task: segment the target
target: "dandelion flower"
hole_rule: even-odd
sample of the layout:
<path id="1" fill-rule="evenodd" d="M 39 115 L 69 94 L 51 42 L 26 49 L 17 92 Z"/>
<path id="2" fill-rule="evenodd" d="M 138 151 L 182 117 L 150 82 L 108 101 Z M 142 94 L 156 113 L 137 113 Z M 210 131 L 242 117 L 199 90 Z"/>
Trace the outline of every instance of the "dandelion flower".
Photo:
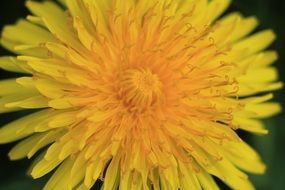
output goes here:
<path id="1" fill-rule="evenodd" d="M 251 34 L 258 24 L 255 17 L 244 17 L 238 13 L 222 15 L 231 2 L 227 0 L 70 0 L 36 2 L 29 0 L 27 6 L 32 14 L 12 25 L 4 27 L 1 42 L 4 47 L 18 56 L 0 57 L 0 65 L 1 69 L 24 74 L 19 78 L 9 79 L 0 81 L 0 112 L 4 113 L 22 110 L 33 109 L 34 113 L 9 123 L 0 129 L 0 143 L 7 143 L 23 139 L 10 151 L 9 156 L 12 160 L 36 157 L 29 172 L 34 179 L 56 170 L 44 188 L 45 190 L 90 189 L 98 179 L 104 180 L 102 190 L 180 190 L 219 189 L 214 180 L 213 175 L 233 189 L 242 190 L 255 189 L 244 172 L 264 173 L 265 167 L 257 153 L 237 135 L 236 130 L 243 130 L 258 134 L 268 133 L 259 119 L 273 115 L 281 111 L 278 103 L 268 102 L 272 97 L 271 91 L 281 88 L 276 69 L 270 65 L 278 58 L 274 51 L 264 51 L 276 37 L 271 29 Z"/>

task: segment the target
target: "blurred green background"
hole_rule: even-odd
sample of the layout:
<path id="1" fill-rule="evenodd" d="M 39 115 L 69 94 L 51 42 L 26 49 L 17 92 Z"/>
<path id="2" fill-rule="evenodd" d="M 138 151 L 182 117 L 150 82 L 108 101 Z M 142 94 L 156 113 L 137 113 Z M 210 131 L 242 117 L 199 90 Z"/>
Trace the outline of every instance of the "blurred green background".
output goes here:
<path id="1" fill-rule="evenodd" d="M 244 133 L 240 134 L 260 153 L 268 168 L 266 174 L 261 176 L 249 175 L 258 190 L 281 190 L 285 189 L 285 153 L 284 149 L 285 143 L 285 119 L 284 114 L 279 114 L 279 115 L 264 121 L 269 129 L 270 130 L 270 134 L 266 136 L 257 136 L 249 135 Z M 280 76 L 281 80 L 284 81 L 285 75 L 284 71 L 285 59 L 285 0 L 234 0 L 228 12 L 239 11 L 246 15 L 255 15 L 260 21 L 260 26 L 257 30 L 271 28 L 277 33 L 278 38 L 271 48 L 277 50 L 281 58 L 276 62 L 275 66 L 279 68 Z M 8 160 L 7 154 L 9 150 L 14 144 L 0 145 L 0 190 L 38 190 L 42 189 L 43 185 L 49 176 L 43 178 L 38 180 L 33 180 L 25 174 L 31 162 L 26 159 L 18 161 L 12 162 Z M 0 29 L 2 29 L 4 25 L 13 23 L 19 18 L 23 18 L 28 12 L 24 6 L 24 0 L 4 0 L 0 2 Z M 26 114 L 26 112 L 18 112 L 11 114 L 4 114 L 0 115 L 0 126 L 14 119 Z M 280 102 L 284 105 L 284 90 L 281 90 L 275 93 L 275 100 Z M 1 71 L 0 72 L 0 79 L 17 76 L 17 75 Z M 11 54 L 2 48 L 0 48 L 0 55 Z M 97 184 L 93 189 L 98 189 L 99 184 Z M 222 189 L 226 189 L 228 188 L 222 185 Z"/>

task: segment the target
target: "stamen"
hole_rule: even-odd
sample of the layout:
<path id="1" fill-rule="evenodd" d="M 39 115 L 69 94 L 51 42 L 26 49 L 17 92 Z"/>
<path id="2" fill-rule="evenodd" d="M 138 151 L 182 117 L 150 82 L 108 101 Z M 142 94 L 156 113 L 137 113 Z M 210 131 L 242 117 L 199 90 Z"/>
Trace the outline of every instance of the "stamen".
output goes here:
<path id="1" fill-rule="evenodd" d="M 159 98 L 161 95 L 161 91 L 162 85 L 157 75 L 152 73 L 149 69 L 132 69 L 125 72 L 125 76 L 123 76 L 122 84 L 123 96 L 126 105 L 144 108 L 152 105 L 156 102 L 157 102 Z"/>

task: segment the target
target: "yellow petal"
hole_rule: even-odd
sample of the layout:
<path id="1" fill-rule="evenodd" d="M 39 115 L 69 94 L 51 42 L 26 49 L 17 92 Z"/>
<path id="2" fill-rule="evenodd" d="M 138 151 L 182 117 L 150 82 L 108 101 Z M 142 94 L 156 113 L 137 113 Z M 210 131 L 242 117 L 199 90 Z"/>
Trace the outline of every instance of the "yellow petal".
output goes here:
<path id="1" fill-rule="evenodd" d="M 105 178 L 103 190 L 113 190 L 117 189 L 117 186 L 116 181 L 119 177 L 119 166 L 120 160 L 119 155 L 116 155 L 112 160 L 110 164 L 107 169 Z"/>
<path id="2" fill-rule="evenodd" d="M 244 75 L 240 77 L 237 78 L 238 82 L 245 83 L 245 84 L 256 83 L 264 83 L 276 81 L 278 78 L 278 72 L 276 68 L 270 67 L 266 67 L 268 68 L 254 69 L 248 70 L 248 72 Z"/>
<path id="3" fill-rule="evenodd" d="M 280 89 L 283 87 L 283 83 L 281 82 L 277 82 L 273 83 L 251 83 L 253 84 L 247 83 L 240 83 L 238 93 L 236 93 L 240 96 L 247 96 L 257 94 L 257 93 L 268 92 Z"/>
<path id="4" fill-rule="evenodd" d="M 234 22 L 236 22 L 233 33 L 232 33 L 230 37 L 232 42 L 234 42 L 244 37 L 249 34 L 257 27 L 258 23 L 257 19 L 255 17 L 251 17 L 245 18 L 239 13 L 232 13 L 228 15 L 227 15 L 220 20 L 218 22 L 222 24 L 228 24 L 228 25 Z"/>
<path id="5" fill-rule="evenodd" d="M 179 162 L 179 169 L 182 175 L 180 179 L 181 183 L 182 190 L 186 190 L 191 189 L 196 190 L 200 190 L 202 189 L 195 172 L 189 164 L 185 164 L 181 162 Z"/>
<path id="6" fill-rule="evenodd" d="M 39 178 L 45 175 L 51 171 L 59 165 L 59 164 L 63 161 L 56 158 L 53 159 L 48 161 L 44 159 L 44 153 L 37 158 L 31 167 L 30 172 L 31 176 L 35 179 Z"/>
<path id="7" fill-rule="evenodd" d="M 210 175 L 203 169 L 200 170 L 202 171 L 199 171 L 196 175 L 203 189 L 219 190 L 219 188 L 211 175 Z"/>
<path id="8" fill-rule="evenodd" d="M 43 190 L 67 190 L 67 187 L 70 182 L 69 180 L 70 172 L 71 169 L 74 163 L 74 159 L 70 158 L 63 161 L 63 162 L 56 170 L 56 171 L 49 180 L 44 187 Z"/>
<path id="9" fill-rule="evenodd" d="M 49 42 L 45 44 L 45 45 L 49 51 L 53 54 L 54 57 L 55 55 L 61 58 L 66 59 L 66 52 L 68 52 L 68 48 L 62 44 Z"/>
<path id="10" fill-rule="evenodd" d="M 213 0 L 209 2 L 208 9 L 207 11 L 209 16 L 210 20 L 213 21 L 217 18 L 227 9 L 231 2 L 231 0 Z"/>
<path id="11" fill-rule="evenodd" d="M 267 130 L 262 122 L 255 119 L 251 119 L 240 117 L 234 117 L 233 123 L 238 126 L 239 129 L 242 129 L 253 133 L 260 134 L 268 134 L 268 130 Z"/>
<path id="12" fill-rule="evenodd" d="M 274 41 L 276 37 L 273 31 L 269 30 L 265 30 L 265 31 L 260 32 L 249 37 L 245 39 L 244 39 L 237 43 L 233 45 L 233 50 L 246 50 L 243 56 L 245 58 L 250 55 L 260 51 L 266 48 Z"/>
<path id="13" fill-rule="evenodd" d="M 254 190 L 254 188 L 250 181 L 248 179 L 247 175 L 246 175 L 235 167 L 234 165 L 224 158 L 224 159 L 217 162 L 215 161 L 210 164 L 209 167 L 205 168 L 206 171 L 218 177 L 224 182 L 232 188 L 234 189 L 243 190 Z"/>
<path id="14" fill-rule="evenodd" d="M 18 140 L 19 139 L 23 138 L 33 133 L 34 131 L 34 127 L 37 122 L 41 121 L 42 118 L 46 117 L 46 114 L 50 111 L 48 110 L 42 110 L 44 111 L 39 111 L 35 113 L 29 115 L 9 123 L 1 128 L 0 129 L 0 143 L 6 143 Z"/>
<path id="15" fill-rule="evenodd" d="M 31 109 L 44 108 L 48 107 L 47 100 L 47 99 L 40 95 L 38 96 L 36 96 L 22 100 L 14 102 L 12 102 L 5 104 L 5 107 L 10 108 L 14 108 L 18 107 L 22 108 Z"/>
<path id="16" fill-rule="evenodd" d="M 54 131 L 56 130 L 48 132 L 43 133 L 35 134 L 20 142 L 9 152 L 9 155 L 10 159 L 15 160 L 20 159 L 26 157 L 30 158 L 40 149 L 53 142 L 62 135 L 63 135 L 62 131 Z"/>
<path id="17" fill-rule="evenodd" d="M 44 26 L 43 20 L 39 17 L 31 15 L 28 15 L 26 18 L 28 21 L 32 23 L 37 25 L 45 27 Z"/>
<path id="18" fill-rule="evenodd" d="M 43 28 L 29 22 L 25 20 L 20 20 L 14 25 L 6 26 L 3 30 L 3 38 L 14 40 L 20 44 L 35 45 L 41 45 L 41 43 L 44 43 L 48 41 L 55 41 L 54 37 L 46 30 L 43 29 Z"/>
<path id="19" fill-rule="evenodd" d="M 79 182 L 84 180 L 85 175 L 88 162 L 88 161 L 85 157 L 86 150 L 84 150 L 78 154 L 74 163 L 72 167 L 71 168 L 70 175 L 70 179 L 69 188 L 71 188 L 78 184 Z"/>
<path id="20" fill-rule="evenodd" d="M 223 143 L 223 147 L 225 147 L 224 153 L 227 158 L 234 164 L 240 168 L 248 172 L 260 174 L 264 173 L 265 170 L 265 166 L 260 159 L 260 158 L 256 152 L 244 142 L 241 141 L 240 143 L 227 142 Z"/>
<path id="21" fill-rule="evenodd" d="M 21 94 L 13 94 L 11 95 L 6 95 L 5 97 L 1 97 L 0 100 L 0 113 L 7 113 L 19 110 L 21 110 L 24 108 L 16 107 L 9 107 L 9 108 L 5 106 L 7 103 L 17 101 L 19 100 L 19 95 Z"/>
<path id="22" fill-rule="evenodd" d="M 119 189 L 121 190 L 126 189 L 124 190 L 129 190 L 131 186 L 132 181 L 131 179 L 130 172 L 124 172 L 121 177 L 120 180 Z"/>
<path id="23" fill-rule="evenodd" d="M 260 52 L 251 56 L 250 56 L 237 64 L 241 66 L 241 67 L 245 67 L 246 70 L 254 70 L 258 68 L 265 68 L 269 66 L 273 63 L 278 59 L 278 54 L 274 51 L 266 51 L 264 52 Z"/>
<path id="24" fill-rule="evenodd" d="M 87 1 L 82 1 L 66 0 L 66 4 L 70 12 L 75 20 L 78 19 L 82 21 L 81 26 L 87 29 L 85 30 L 92 33 L 96 33 L 95 27 L 93 22 L 92 21 L 90 13 L 88 7 L 89 7 L 91 3 Z M 78 30 L 78 34 L 80 35 L 79 32 Z"/>
<path id="25" fill-rule="evenodd" d="M 72 112 L 66 111 L 65 112 L 56 114 L 55 117 L 52 118 L 49 123 L 49 127 L 52 128 L 56 128 L 65 127 L 70 125 L 76 122 L 77 120 L 76 115 L 79 114 L 75 111 L 76 112 L 70 111 Z"/>
<path id="26" fill-rule="evenodd" d="M 273 116 L 281 112 L 282 109 L 280 104 L 278 103 L 261 103 L 263 104 L 247 105 L 245 109 L 253 112 L 257 114 L 256 117 L 256 118 L 260 118 L 269 117 Z"/>
<path id="27" fill-rule="evenodd" d="M 94 40 L 95 40 L 94 38 L 85 27 L 83 24 L 83 22 L 81 18 L 77 17 L 74 20 L 74 25 L 77 31 L 78 35 L 79 38 L 81 42 L 87 49 L 92 50 L 92 45 Z M 72 2 L 74 2 L 73 0 Z"/>
<path id="28" fill-rule="evenodd" d="M 5 70 L 7 71 L 20 73 L 29 74 L 31 73 L 28 68 L 26 64 L 22 61 L 17 60 L 15 57 L 5 56 L 7 57 L 0 57 L 0 68 Z"/>
<path id="29" fill-rule="evenodd" d="M 70 22 L 68 18 L 62 9 L 57 5 L 54 2 L 48 1 L 41 3 L 33 1 L 27 1 L 27 6 L 31 11 L 31 12 L 40 17 L 41 17 L 46 26 L 50 31 L 53 34 L 63 42 L 70 45 L 77 50 L 84 52 L 86 51 L 83 49 L 81 44 L 77 38 L 73 33 L 69 26 Z"/>
<path id="30" fill-rule="evenodd" d="M 22 91 L 22 90 L 26 90 L 27 92 L 27 89 L 22 86 L 18 83 L 17 84 L 16 79 L 8 79 L 4 80 L 1 80 L 0 83 L 0 95 L 1 97 L 11 94 L 16 94 Z"/>
<path id="31" fill-rule="evenodd" d="M 65 95 L 64 88 L 64 87 L 68 87 L 60 83 L 55 82 L 55 81 L 44 79 L 39 79 L 35 81 L 34 82 L 37 89 L 38 89 L 40 93 L 46 97 L 53 99 L 61 98 Z"/>
<path id="32" fill-rule="evenodd" d="M 28 153 L 33 145 L 39 141 L 42 137 L 46 135 L 45 133 L 40 133 L 42 134 L 36 134 L 24 140 L 19 143 L 14 147 L 13 148 L 9 153 L 9 158 L 12 160 L 16 160 L 21 159 L 27 156 Z"/>

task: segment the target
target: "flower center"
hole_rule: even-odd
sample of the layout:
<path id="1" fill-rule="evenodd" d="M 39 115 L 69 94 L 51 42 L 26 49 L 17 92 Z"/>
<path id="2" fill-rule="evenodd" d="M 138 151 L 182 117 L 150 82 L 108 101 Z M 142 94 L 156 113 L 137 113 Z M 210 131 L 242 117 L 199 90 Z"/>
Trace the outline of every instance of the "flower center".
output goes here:
<path id="1" fill-rule="evenodd" d="M 160 80 L 159 79 L 158 75 L 152 73 L 151 70 L 147 69 L 130 69 L 125 72 L 123 77 L 122 84 L 122 90 L 124 97 L 124 103 L 128 106 L 145 108 L 151 106 L 157 102 L 161 96 L 161 90 L 162 84 Z"/>

